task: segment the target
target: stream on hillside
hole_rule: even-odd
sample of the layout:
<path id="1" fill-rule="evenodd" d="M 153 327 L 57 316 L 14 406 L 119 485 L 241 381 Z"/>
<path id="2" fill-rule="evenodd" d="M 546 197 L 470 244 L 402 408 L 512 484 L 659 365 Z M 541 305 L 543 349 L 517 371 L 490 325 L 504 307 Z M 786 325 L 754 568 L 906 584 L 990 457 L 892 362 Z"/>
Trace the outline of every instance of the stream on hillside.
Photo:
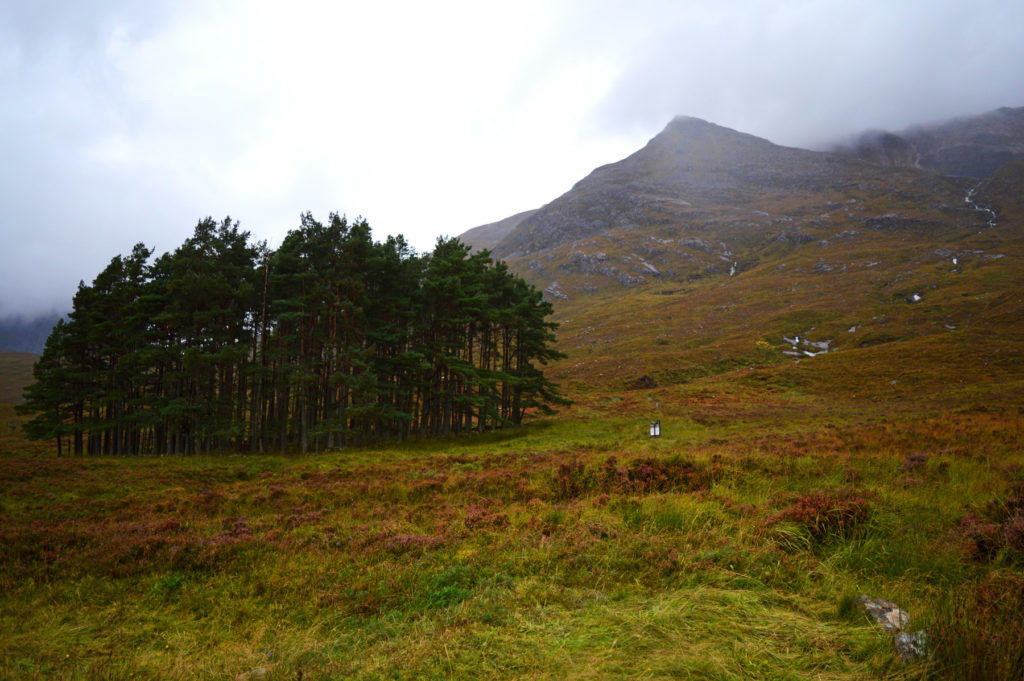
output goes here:
<path id="1" fill-rule="evenodd" d="M 994 210 L 988 207 L 978 205 L 973 199 L 973 196 L 981 183 L 980 183 L 969 190 L 964 200 L 972 209 L 985 213 L 988 219 L 986 224 L 990 228 L 995 228 L 997 215 Z"/>

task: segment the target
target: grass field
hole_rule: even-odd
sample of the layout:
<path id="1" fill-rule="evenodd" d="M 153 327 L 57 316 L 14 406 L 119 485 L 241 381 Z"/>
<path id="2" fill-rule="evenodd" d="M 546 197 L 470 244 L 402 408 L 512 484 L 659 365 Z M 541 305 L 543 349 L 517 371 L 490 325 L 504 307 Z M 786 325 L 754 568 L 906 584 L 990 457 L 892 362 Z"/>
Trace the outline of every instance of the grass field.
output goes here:
<path id="1" fill-rule="evenodd" d="M 23 389 L 33 382 L 32 373 L 32 368 L 38 356 L 31 353 L 11 351 L 0 351 L 0 404 L 14 404 L 21 401 Z"/>
<path id="2" fill-rule="evenodd" d="M 914 382 L 855 397 L 851 389 L 830 398 L 809 374 L 783 367 L 733 372 L 654 390 L 576 392 L 574 407 L 516 431 L 315 456 L 232 456 L 217 458 L 57 459 L 19 439 L 12 409 L 0 409 L 0 677 L 18 679 L 919 679 L 1020 678 L 1024 644 L 1019 633 L 1024 596 L 1024 472 L 1021 468 L 1022 415 L 1011 396 L 1021 394 L 1019 376 L 939 394 Z M 911 613 L 911 629 L 926 628 L 934 651 L 931 660 L 905 665 L 895 660 L 890 640 L 850 603 L 860 592 L 895 601 Z M 649 418 L 661 418 L 663 437 L 647 437 Z"/>

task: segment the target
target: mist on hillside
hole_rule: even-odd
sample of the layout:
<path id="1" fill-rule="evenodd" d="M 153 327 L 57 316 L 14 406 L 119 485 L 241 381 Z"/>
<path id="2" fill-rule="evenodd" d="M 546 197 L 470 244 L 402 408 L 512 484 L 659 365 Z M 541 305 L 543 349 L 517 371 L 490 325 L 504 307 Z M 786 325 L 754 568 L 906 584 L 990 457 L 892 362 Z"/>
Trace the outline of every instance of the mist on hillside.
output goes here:
<path id="1" fill-rule="evenodd" d="M 428 250 L 439 235 L 451 235 L 542 205 L 563 193 L 593 169 L 636 151 L 677 115 L 691 115 L 785 145 L 824 148 L 864 129 L 902 130 L 910 125 L 1024 104 L 1024 46 L 1017 29 L 1024 21 L 1024 5 L 994 1 L 872 2 L 846 6 L 797 2 L 679 3 L 649 0 L 631 4 L 526 2 L 510 7 L 457 4 L 440 9 L 409 3 L 396 9 L 408 19 L 396 26 L 394 7 L 300 5 L 283 12 L 272 6 L 108 2 L 84 13 L 72 2 L 17 6 L 0 29 L 5 144 L 0 169 L 5 247 L 0 255 L 0 319 L 68 307 L 78 281 L 90 281 L 111 258 L 141 241 L 159 254 L 179 244 L 201 218 L 230 216 L 274 247 L 305 211 L 365 216 L 379 237 L 401 233 L 420 251 Z"/>

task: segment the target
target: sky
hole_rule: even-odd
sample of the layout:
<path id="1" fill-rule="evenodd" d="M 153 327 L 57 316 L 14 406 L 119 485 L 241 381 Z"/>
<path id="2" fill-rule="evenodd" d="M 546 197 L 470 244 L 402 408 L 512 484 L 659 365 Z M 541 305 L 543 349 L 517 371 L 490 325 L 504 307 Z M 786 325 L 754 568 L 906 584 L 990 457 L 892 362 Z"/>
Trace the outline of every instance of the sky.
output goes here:
<path id="1" fill-rule="evenodd" d="M 325 221 L 331 211 L 368 220 L 377 239 L 400 233 L 421 253 L 438 239 L 548 203 L 596 168 L 637 151 L 676 115 L 694 116 L 783 144 L 819 148 L 866 129 L 896 129 L 1024 103 L 1024 3 L 1020 0 L 647 0 L 387 1 L 137 0 L 0 0 L 0 318 L 69 309 L 78 281 L 90 282 L 112 258 L 142 241 L 158 254 L 178 248 L 202 217 L 230 218 L 274 249 L 306 210 Z"/>

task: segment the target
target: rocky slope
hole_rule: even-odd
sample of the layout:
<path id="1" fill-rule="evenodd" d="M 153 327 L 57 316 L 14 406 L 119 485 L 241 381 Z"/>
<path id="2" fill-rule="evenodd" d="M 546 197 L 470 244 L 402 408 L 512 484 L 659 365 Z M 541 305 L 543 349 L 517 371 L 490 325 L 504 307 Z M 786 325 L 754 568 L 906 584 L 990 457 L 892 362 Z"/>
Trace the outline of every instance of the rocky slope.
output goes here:
<path id="1" fill-rule="evenodd" d="M 461 241 L 476 250 L 492 249 L 514 230 L 519 224 L 536 213 L 535 209 L 522 212 L 494 223 L 483 225 L 469 230 L 460 236 Z"/>
<path id="2" fill-rule="evenodd" d="M 676 118 L 642 149 L 620 162 L 598 168 L 563 195 L 520 221 L 492 249 L 555 302 L 560 348 L 570 356 L 551 369 L 556 380 L 623 386 L 674 383 L 705 374 L 795 361 L 830 362 L 845 368 L 834 380 L 845 380 L 861 371 L 832 358 L 838 353 L 859 352 L 866 362 L 895 368 L 915 357 L 954 362 L 990 343 L 992 355 L 985 367 L 1021 349 L 1024 283 L 1021 197 L 1024 193 L 1024 164 L 1014 161 L 1002 165 L 984 180 L 907 167 L 897 159 L 920 150 L 894 138 L 889 145 L 892 162 L 875 162 L 848 154 L 794 149 L 692 118 Z M 1012 154 L 1016 138 L 1010 133 L 999 143 Z"/>
<path id="3" fill-rule="evenodd" d="M 734 275 L 775 258 L 790 249 L 835 237 L 852 241 L 858 232 L 940 232 L 961 229 L 978 217 L 963 200 L 971 184 L 967 181 L 903 168 L 878 165 L 846 155 L 789 148 L 693 118 L 676 118 L 642 149 L 622 161 L 596 169 L 565 194 L 521 220 L 491 249 L 555 298 L 565 298 L 618 286 L 633 287 L 658 281 L 686 281 L 722 274 Z"/>
<path id="4" fill-rule="evenodd" d="M 870 131 L 859 136 L 852 144 L 840 146 L 837 150 L 855 155 L 869 161 L 891 166 L 920 168 L 952 175 L 972 177 L 978 179 L 986 177 L 1011 160 L 1024 158 L 1024 107 L 1014 108 L 1005 107 L 979 116 L 965 117 L 930 125 L 918 125 L 898 133 L 878 131 Z"/>
<path id="5" fill-rule="evenodd" d="M 767 208 L 775 200 L 820 193 L 834 183 L 834 179 L 863 164 L 847 157 L 777 146 L 765 140 L 692 118 L 677 117 L 642 149 L 623 160 L 597 169 L 570 190 L 523 221 L 493 248 L 497 257 L 516 258 L 611 230 L 673 228 L 706 220 L 705 211 L 726 206 L 740 211 Z"/>

